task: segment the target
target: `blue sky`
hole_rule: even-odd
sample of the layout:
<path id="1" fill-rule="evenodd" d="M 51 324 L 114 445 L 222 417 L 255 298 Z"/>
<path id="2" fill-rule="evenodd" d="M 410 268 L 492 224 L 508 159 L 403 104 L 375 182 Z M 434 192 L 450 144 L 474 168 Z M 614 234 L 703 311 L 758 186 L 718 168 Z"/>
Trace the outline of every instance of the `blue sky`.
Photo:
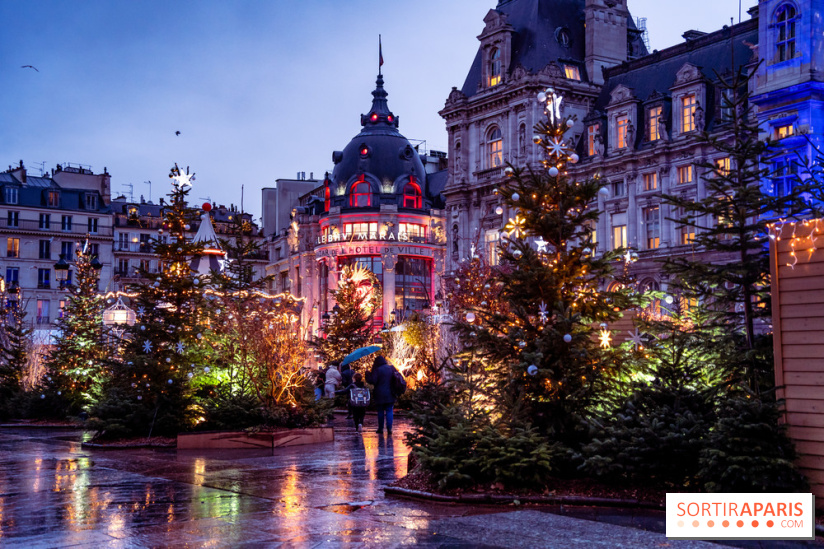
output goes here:
<path id="1" fill-rule="evenodd" d="M 150 193 L 154 201 L 169 191 L 168 169 L 176 162 L 198 173 L 191 199 L 196 203 L 209 196 L 215 204 L 240 204 L 240 185 L 245 186 L 245 209 L 260 218 L 260 189 L 302 171 L 318 177 L 331 168 L 331 151 L 342 149 L 359 130 L 359 115 L 368 111 L 377 70 L 377 35 L 383 34 L 384 72 L 390 108 L 400 117 L 400 130 L 408 139 L 426 140 L 429 149 L 446 150 L 446 131 L 438 114 L 452 86 L 461 86 L 475 54 L 484 16 L 496 0 L 337 0 L 201 1 L 133 0 L 81 1 L 1 0 L 0 77 L 0 167 L 23 161 L 33 173 L 67 162 L 91 165 L 96 174 L 107 167 L 112 176 L 113 193 L 127 192 L 124 184 L 133 183 L 135 199 Z M 738 0 L 691 0 L 689 9 L 672 0 L 628 0 L 633 17 L 647 17 L 652 49 L 662 49 L 678 42 L 685 29 L 716 30 L 738 15 Z M 743 0 L 743 19 L 746 11 L 756 0 Z M 19 68 L 31 64 L 41 72 Z"/>

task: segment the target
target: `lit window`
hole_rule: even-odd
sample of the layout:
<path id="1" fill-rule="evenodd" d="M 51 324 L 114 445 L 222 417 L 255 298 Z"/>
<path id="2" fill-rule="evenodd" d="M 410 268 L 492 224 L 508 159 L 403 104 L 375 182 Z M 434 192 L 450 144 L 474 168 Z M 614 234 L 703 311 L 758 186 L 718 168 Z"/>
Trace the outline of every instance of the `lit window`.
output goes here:
<path id="1" fill-rule="evenodd" d="M 329 188 L 328 181 L 327 183 L 324 190 L 324 210 L 325 212 L 329 212 L 330 208 L 331 198 L 331 193 Z"/>
<path id="2" fill-rule="evenodd" d="M 777 10 L 775 18 L 775 27 L 777 32 L 776 39 L 776 60 L 779 62 L 791 59 L 795 57 L 796 17 L 796 10 L 791 4 L 784 4 Z"/>
<path id="3" fill-rule="evenodd" d="M 787 124 L 775 127 L 774 131 L 775 139 L 779 140 L 794 135 L 794 128 L 792 124 Z"/>
<path id="4" fill-rule="evenodd" d="M 588 127 L 587 148 L 588 156 L 594 156 L 596 153 L 596 136 L 600 130 L 600 124 L 593 124 Z"/>
<path id="5" fill-rule="evenodd" d="M 426 234 L 426 228 L 424 225 L 409 223 L 399 223 L 398 238 L 401 241 L 407 241 L 420 242 L 425 240 Z"/>
<path id="6" fill-rule="evenodd" d="M 729 156 L 724 158 L 718 159 L 715 162 L 716 167 L 716 171 L 719 176 L 724 177 L 730 173 L 731 165 Z"/>
<path id="7" fill-rule="evenodd" d="M 627 147 L 628 130 L 629 120 L 628 116 L 622 116 L 617 119 L 617 148 L 622 149 Z"/>
<path id="8" fill-rule="evenodd" d="M 19 227 L 19 212 L 15 211 L 9 211 L 7 214 L 7 227 Z"/>
<path id="9" fill-rule="evenodd" d="M 681 98 L 682 116 L 682 132 L 686 133 L 695 130 L 695 123 L 694 116 L 697 106 L 696 98 L 695 94 L 690 94 Z"/>
<path id="10" fill-rule="evenodd" d="M 692 182 L 693 178 L 693 174 L 692 165 L 688 165 L 684 166 L 677 167 L 677 184 L 684 184 Z"/>
<path id="11" fill-rule="evenodd" d="M 7 258 L 19 258 L 20 244 L 19 238 L 15 238 L 9 237 L 7 240 Z"/>
<path id="12" fill-rule="evenodd" d="M 499 128 L 495 127 L 489 132 L 489 136 L 487 142 L 488 152 L 487 156 L 488 168 L 493 168 L 502 166 L 503 162 L 502 147 L 502 134 Z"/>
<path id="13" fill-rule="evenodd" d="M 7 187 L 5 190 L 5 202 L 8 204 L 18 204 L 18 189 L 13 187 Z"/>
<path id="14" fill-rule="evenodd" d="M 624 223 L 624 225 L 615 225 L 612 227 L 613 231 L 613 249 L 621 248 L 626 247 L 627 243 L 627 227 Z"/>
<path id="15" fill-rule="evenodd" d="M 497 230 L 487 230 L 485 234 L 485 241 L 487 254 L 486 258 L 489 265 L 494 266 L 499 263 L 498 247 L 500 242 L 500 232 Z"/>
<path id="16" fill-rule="evenodd" d="M 42 300 L 38 299 L 36 303 L 37 311 L 36 324 L 49 324 L 50 313 L 49 309 L 50 301 L 48 300 Z"/>
<path id="17" fill-rule="evenodd" d="M 403 197 L 403 208 L 422 208 L 422 195 L 420 186 L 416 182 L 415 176 L 411 176 L 409 182 L 404 186 Z"/>
<path id="18" fill-rule="evenodd" d="M 489 61 L 489 87 L 495 86 L 501 83 L 501 60 L 500 49 L 495 48 L 490 52 Z"/>
<path id="19" fill-rule="evenodd" d="M 361 175 L 361 179 L 352 186 L 350 197 L 350 206 L 355 207 L 367 207 L 371 206 L 371 186 Z"/>
<path id="20" fill-rule="evenodd" d="M 48 207 L 59 207 L 60 203 L 59 196 L 59 192 L 55 191 L 49 191 L 47 194 L 47 203 Z"/>
<path id="21" fill-rule="evenodd" d="M 662 116 L 662 109 L 661 105 L 656 107 L 653 107 L 648 110 L 648 127 L 649 141 L 656 141 L 661 139 L 659 128 L 660 120 Z"/>
<path id="22" fill-rule="evenodd" d="M 644 209 L 644 220 L 646 231 L 646 249 L 657 249 L 660 244 L 660 211 L 658 206 L 653 206 Z"/>
<path id="23" fill-rule="evenodd" d="M 564 69 L 566 78 L 569 79 L 579 81 L 581 80 L 579 68 L 573 65 L 564 65 Z"/>
<path id="24" fill-rule="evenodd" d="M 348 239 L 359 239 L 363 240 L 370 239 L 377 239 L 378 234 L 377 227 L 377 222 L 363 222 L 361 223 L 345 223 L 343 227 L 344 229 L 344 237 Z"/>
<path id="25" fill-rule="evenodd" d="M 643 174 L 643 179 L 644 191 L 652 191 L 658 189 L 658 173 L 654 172 Z"/>

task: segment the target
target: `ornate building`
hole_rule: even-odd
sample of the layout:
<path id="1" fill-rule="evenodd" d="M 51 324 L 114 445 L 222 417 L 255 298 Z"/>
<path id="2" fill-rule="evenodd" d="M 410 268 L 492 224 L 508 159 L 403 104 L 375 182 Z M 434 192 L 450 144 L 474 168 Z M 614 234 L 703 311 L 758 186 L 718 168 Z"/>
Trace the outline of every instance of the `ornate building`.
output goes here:
<path id="1" fill-rule="evenodd" d="M 573 177 L 602 176 L 606 189 L 596 204 L 602 213 L 595 233 L 599 251 L 627 245 L 639 251 L 640 261 L 633 266 L 640 281 L 665 290 L 657 260 L 673 254 L 693 253 L 693 232 L 669 220 L 678 214 L 662 203 L 662 193 L 697 199 L 707 196 L 704 182 L 694 162 L 714 162 L 727 166 L 729 161 L 691 138 L 703 130 L 723 136 L 731 113 L 724 111 L 717 76 L 740 66 L 757 71 L 752 98 L 763 134 L 779 141 L 786 153 L 773 161 L 771 178 L 763 183 L 770 192 L 785 193 L 799 172 L 798 158 L 813 158 L 813 145 L 821 145 L 824 116 L 820 107 L 824 82 L 824 53 L 815 45 L 824 30 L 819 16 L 824 1 L 762 0 L 749 13 L 752 19 L 709 33 L 686 31 L 683 43 L 648 55 L 627 11 L 627 0 L 503 0 L 485 16 L 480 48 L 462 89 L 453 88 L 441 113 L 449 133 L 449 155 L 453 159 L 445 192 L 449 241 L 448 270 L 469 254 L 472 244 L 485 249 L 487 257 L 494 261 L 499 230 L 510 213 L 502 210 L 492 189 L 503 183 L 505 162 L 539 169 L 540 151 L 531 141 L 531 127 L 543 117 L 535 94 L 551 85 L 564 97 L 565 113 L 578 116 L 568 135 L 582 160 L 570 170 Z"/>
<path id="2" fill-rule="evenodd" d="M 270 250 L 286 250 L 281 255 L 275 254 L 266 272 L 275 276 L 273 291 L 290 291 L 298 297 L 305 297 L 309 305 L 303 312 L 318 326 L 322 315 L 334 305 L 328 292 L 335 288 L 338 271 L 345 265 L 362 265 L 375 273 L 383 288 L 383 306 L 376 316 L 376 325 L 388 322 L 392 312 L 399 317 L 407 311 L 420 310 L 432 303 L 440 285 L 440 274 L 444 269 L 445 234 L 441 193 L 446 180 L 445 158 L 422 156 L 398 130 L 399 118 L 389 110 L 382 76 L 378 75 L 371 108 L 361 119 L 362 129 L 342 151 L 335 151 L 332 156 L 335 167 L 318 188 L 300 197 L 294 208 L 290 225 L 283 235 L 276 227 Z"/>

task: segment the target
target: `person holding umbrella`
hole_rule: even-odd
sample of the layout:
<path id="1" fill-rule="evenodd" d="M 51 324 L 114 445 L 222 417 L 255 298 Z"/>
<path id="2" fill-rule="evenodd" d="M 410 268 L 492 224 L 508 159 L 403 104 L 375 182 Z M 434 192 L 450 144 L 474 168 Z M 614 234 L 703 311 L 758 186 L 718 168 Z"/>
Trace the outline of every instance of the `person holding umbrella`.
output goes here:
<path id="1" fill-rule="evenodd" d="M 378 425 L 377 433 L 383 435 L 384 423 L 386 423 L 387 434 L 391 436 L 393 424 L 393 409 L 395 398 L 392 388 L 392 379 L 396 368 L 380 355 L 375 358 L 372 368 L 366 375 L 366 381 L 374 386 L 372 401 L 375 405 L 377 410 Z"/>

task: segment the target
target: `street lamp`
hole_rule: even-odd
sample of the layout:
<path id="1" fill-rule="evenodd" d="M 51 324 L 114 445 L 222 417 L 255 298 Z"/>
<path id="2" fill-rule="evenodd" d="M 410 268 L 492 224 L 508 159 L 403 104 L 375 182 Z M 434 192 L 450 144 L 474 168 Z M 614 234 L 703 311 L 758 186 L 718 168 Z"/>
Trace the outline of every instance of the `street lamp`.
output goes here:
<path id="1" fill-rule="evenodd" d="M 94 256 L 91 261 L 90 265 L 94 270 L 99 271 L 101 270 L 103 266 L 101 262 L 99 260 L 97 256 Z"/>
<path id="2" fill-rule="evenodd" d="M 64 286 L 66 281 L 68 278 L 69 268 L 69 264 L 66 260 L 64 254 L 60 254 L 60 257 L 58 261 L 54 266 L 56 279 L 60 287 Z"/>

